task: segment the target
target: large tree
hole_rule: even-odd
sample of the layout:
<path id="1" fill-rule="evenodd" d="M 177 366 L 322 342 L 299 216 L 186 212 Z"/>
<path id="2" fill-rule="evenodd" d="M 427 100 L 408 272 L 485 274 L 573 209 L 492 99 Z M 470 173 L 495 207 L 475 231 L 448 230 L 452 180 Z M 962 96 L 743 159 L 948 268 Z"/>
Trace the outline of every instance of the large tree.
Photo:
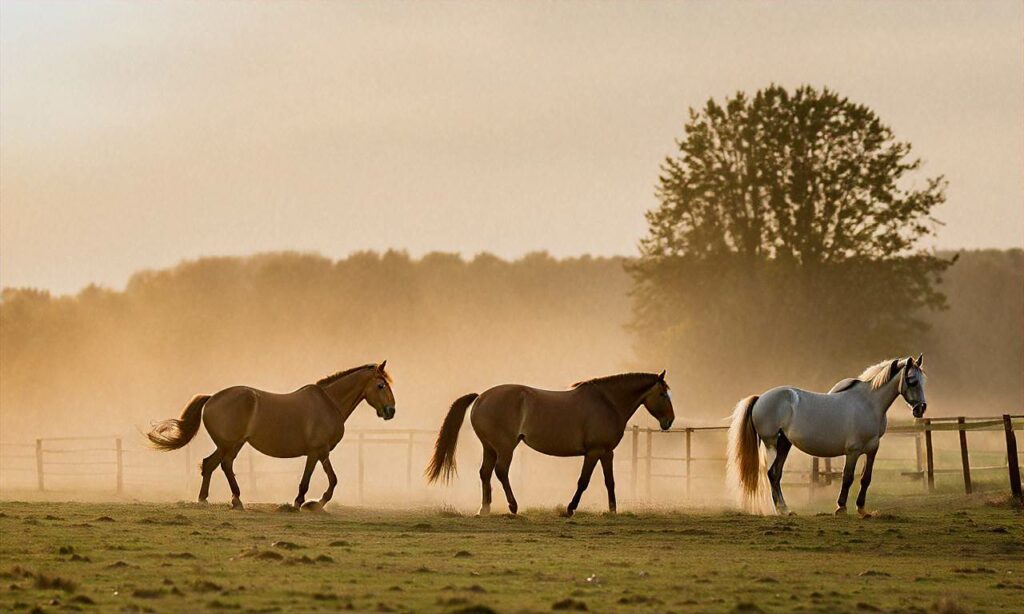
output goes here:
<path id="1" fill-rule="evenodd" d="M 640 352 L 660 347 L 661 357 L 693 371 L 713 358 L 756 368 L 766 381 L 803 368 L 811 381 L 848 365 L 823 366 L 822 362 L 862 361 L 876 353 L 893 352 L 914 343 L 925 328 L 917 315 L 922 308 L 940 308 L 945 300 L 934 284 L 947 263 L 927 253 L 920 244 L 937 227 L 931 211 L 945 199 L 943 177 L 919 177 L 920 160 L 912 156 L 910 143 L 900 141 L 872 110 L 828 90 L 803 86 L 792 92 L 774 85 L 749 96 L 741 92 L 721 103 L 711 99 L 700 110 L 692 109 L 676 153 L 665 160 L 656 191 L 661 204 L 647 214 L 649 234 L 641 243 L 641 259 L 631 268 L 636 281 L 636 326 L 641 334 Z"/>

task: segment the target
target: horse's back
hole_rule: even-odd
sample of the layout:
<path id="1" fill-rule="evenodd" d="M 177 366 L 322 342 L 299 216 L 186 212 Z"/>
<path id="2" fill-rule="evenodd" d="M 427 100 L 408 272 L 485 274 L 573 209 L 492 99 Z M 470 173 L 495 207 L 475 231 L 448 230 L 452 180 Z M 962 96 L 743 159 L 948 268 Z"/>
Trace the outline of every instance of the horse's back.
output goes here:
<path id="1" fill-rule="evenodd" d="M 472 409 L 471 422 L 480 439 L 495 448 L 513 447 L 519 438 L 530 447 L 542 453 L 558 456 L 573 456 L 585 453 L 589 442 L 600 429 L 595 427 L 595 422 L 601 422 L 598 415 L 604 408 L 592 406 L 579 389 L 560 391 L 546 390 L 522 385 L 506 384 L 489 389 L 480 395 Z M 600 433 L 603 438 L 614 438 L 613 428 L 609 428 L 607 435 Z"/>
<path id="2" fill-rule="evenodd" d="M 204 409 L 204 423 L 212 438 L 219 444 L 246 441 L 265 454 L 278 457 L 291 457 L 305 455 L 310 447 L 335 446 L 343 431 L 343 422 L 320 387 L 310 385 L 288 393 L 274 393 L 243 386 L 226 389 L 213 396 Z"/>
<path id="3" fill-rule="evenodd" d="M 843 455 L 851 446 L 872 438 L 872 432 L 878 427 L 872 417 L 864 414 L 864 403 L 860 402 L 858 392 L 847 389 L 838 392 L 820 393 L 791 387 L 775 388 L 761 396 L 755 405 L 752 416 L 755 428 L 761 436 L 770 438 L 780 431 L 799 449 L 814 456 L 827 457 Z"/>

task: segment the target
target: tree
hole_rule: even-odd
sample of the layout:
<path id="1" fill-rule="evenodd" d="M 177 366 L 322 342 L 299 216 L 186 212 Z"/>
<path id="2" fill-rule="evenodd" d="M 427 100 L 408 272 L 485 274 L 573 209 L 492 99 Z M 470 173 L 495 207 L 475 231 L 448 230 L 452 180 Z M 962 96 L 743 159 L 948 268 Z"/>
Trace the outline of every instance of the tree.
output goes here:
<path id="1" fill-rule="evenodd" d="M 931 211 L 944 200 L 945 180 L 941 177 L 917 179 L 921 163 L 869 107 L 854 103 L 832 91 L 804 86 L 792 92 L 774 84 L 750 97 L 741 92 L 721 104 L 711 99 L 701 110 L 692 109 L 676 154 L 665 159 L 656 192 L 661 205 L 646 214 L 650 233 L 641 241 L 641 258 L 631 269 L 635 282 L 635 325 L 643 347 L 660 349 L 664 358 L 695 370 L 710 357 L 758 370 L 767 382 L 799 368 L 810 374 L 810 380 L 840 375 L 842 367 L 822 363 L 866 361 L 912 344 L 925 327 L 918 315 L 922 308 L 942 308 L 945 299 L 936 288 L 938 276 L 948 263 L 925 252 L 919 245 L 937 226 Z M 778 352 L 764 368 L 745 357 L 764 361 L 766 352 Z M 763 344 L 752 357 L 751 344 Z"/>

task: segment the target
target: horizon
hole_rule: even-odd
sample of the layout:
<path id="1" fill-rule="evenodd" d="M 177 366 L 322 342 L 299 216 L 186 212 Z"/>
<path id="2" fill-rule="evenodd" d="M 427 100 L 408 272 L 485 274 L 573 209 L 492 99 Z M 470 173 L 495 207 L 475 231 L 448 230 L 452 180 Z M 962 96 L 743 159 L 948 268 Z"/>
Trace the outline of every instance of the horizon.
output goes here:
<path id="1" fill-rule="evenodd" d="M 536 250 L 508 257 L 484 251 L 469 254 L 452 251 L 434 250 L 419 254 L 413 254 L 403 249 L 388 248 L 380 250 L 369 249 L 357 250 L 335 257 L 313 250 L 273 250 L 254 252 L 243 254 L 209 254 L 182 258 L 177 262 L 164 266 L 141 268 L 129 274 L 124 280 L 117 284 L 90 282 L 69 291 L 56 291 L 52 289 L 31 285 L 14 286 L 5 284 L 0 279 L 0 290 L 33 290 L 46 292 L 55 297 L 75 296 L 92 287 L 115 292 L 124 292 L 132 279 L 138 275 L 153 272 L 167 271 L 211 259 L 244 259 L 268 256 L 292 255 L 322 258 L 336 263 L 361 254 L 373 254 L 379 256 L 394 253 L 408 258 L 415 263 L 433 255 L 457 256 L 462 262 L 469 263 L 480 257 L 492 257 L 507 263 L 515 263 L 532 256 L 544 256 L 560 261 L 589 258 L 594 259 L 621 259 L 626 260 L 637 258 L 638 254 L 577 254 L 555 255 L 544 249 Z M 942 256 L 970 252 L 997 251 L 1022 251 L 1024 247 L 1018 246 L 1002 247 L 941 248 L 932 251 L 937 255 Z"/>

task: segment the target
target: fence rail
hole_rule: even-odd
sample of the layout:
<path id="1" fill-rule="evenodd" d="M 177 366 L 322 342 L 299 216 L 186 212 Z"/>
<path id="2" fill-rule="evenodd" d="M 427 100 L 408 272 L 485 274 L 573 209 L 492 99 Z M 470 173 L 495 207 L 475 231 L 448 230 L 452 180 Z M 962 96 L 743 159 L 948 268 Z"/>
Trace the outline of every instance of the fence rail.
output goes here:
<path id="1" fill-rule="evenodd" d="M 899 472 L 901 476 L 922 481 L 928 493 L 935 490 L 935 474 L 962 473 L 965 493 L 973 492 L 972 472 L 1006 470 L 1011 495 L 1021 499 L 1020 458 L 1015 431 L 1024 429 L 1024 415 L 974 418 L 960 417 L 923 419 L 910 423 L 889 425 L 888 435 L 914 438 L 915 456 L 890 460 L 914 461 L 915 470 Z M 135 486 L 147 483 L 143 478 L 166 476 L 166 470 L 126 462 L 126 456 L 148 451 L 144 449 L 126 449 L 120 435 L 40 438 L 33 443 L 0 442 L 0 472 L 35 473 L 35 490 L 46 491 L 48 476 L 102 477 L 118 495 L 124 494 L 126 483 Z M 690 426 L 673 428 L 668 431 L 632 426 L 626 432 L 631 445 L 629 455 L 630 492 L 635 500 L 639 484 L 643 486 L 644 497 L 651 500 L 654 480 L 681 481 L 683 492 L 689 497 L 694 479 L 708 478 L 706 474 L 695 470 L 695 464 L 726 463 L 726 457 L 697 452 L 697 439 L 728 431 L 729 426 Z M 390 453 L 403 455 L 406 490 L 412 489 L 417 447 L 432 444 L 435 431 L 422 429 L 350 429 L 342 442 L 343 448 L 355 451 L 356 492 L 359 503 L 365 500 L 365 475 L 369 450 L 390 447 Z M 967 434 L 980 431 L 1002 431 L 1005 435 L 1006 463 L 997 465 L 971 465 Z M 793 468 L 786 475 L 798 479 L 787 484 L 807 487 L 811 497 L 817 488 L 841 477 L 843 472 L 832 469 L 832 458 L 811 458 L 808 469 Z M 958 468 L 936 468 L 932 434 L 936 432 L 958 432 L 960 463 Z M 295 472 L 267 469 L 257 470 L 251 454 L 235 468 L 240 478 L 248 478 L 249 488 L 256 489 L 259 477 Z M 655 440 L 667 440 L 682 435 L 681 450 L 655 453 Z M 190 486 L 193 461 L 190 450 L 185 448 L 186 487 Z M 13 466 L 7 461 L 35 459 L 34 466 Z M 680 471 L 670 472 L 660 466 L 666 463 L 678 463 Z"/>

